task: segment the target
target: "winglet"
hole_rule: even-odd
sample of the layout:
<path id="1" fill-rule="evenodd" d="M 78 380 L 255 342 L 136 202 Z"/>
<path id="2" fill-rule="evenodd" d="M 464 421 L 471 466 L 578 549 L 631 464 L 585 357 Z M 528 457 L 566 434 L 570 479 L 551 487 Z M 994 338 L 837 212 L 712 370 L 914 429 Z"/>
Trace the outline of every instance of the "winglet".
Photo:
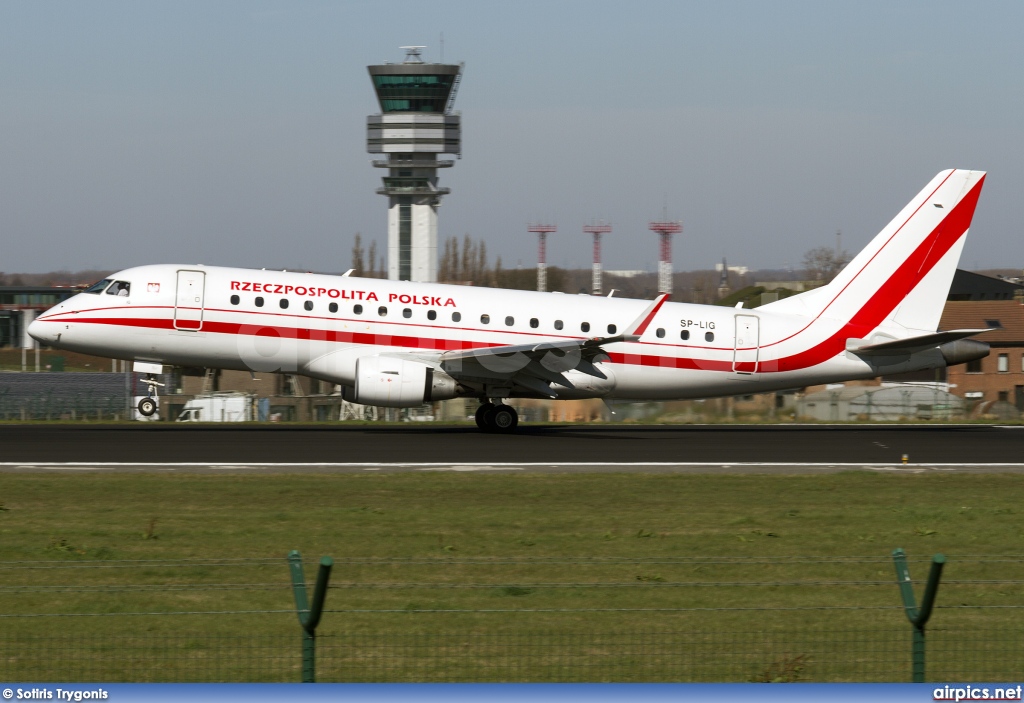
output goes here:
<path id="1" fill-rule="evenodd" d="M 666 293 L 661 293 L 643 313 L 630 325 L 622 332 L 626 336 L 641 336 L 645 331 L 664 303 L 670 296 Z"/>

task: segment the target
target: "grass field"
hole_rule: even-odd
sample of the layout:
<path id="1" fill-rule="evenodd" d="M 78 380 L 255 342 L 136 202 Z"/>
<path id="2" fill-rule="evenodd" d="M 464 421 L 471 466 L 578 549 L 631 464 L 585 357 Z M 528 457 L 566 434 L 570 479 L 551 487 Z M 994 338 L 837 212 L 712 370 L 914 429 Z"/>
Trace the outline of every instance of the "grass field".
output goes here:
<path id="1" fill-rule="evenodd" d="M 667 630 L 716 634 L 771 630 L 909 630 L 899 605 L 889 553 L 897 546 L 907 549 L 915 578 L 924 579 L 931 554 L 943 552 L 950 556 L 933 626 L 954 630 L 1021 627 L 1021 610 L 973 607 L 1024 605 L 1024 477 L 1013 475 L 884 475 L 855 472 L 824 476 L 607 475 L 463 474 L 423 473 L 372 475 L 3 474 L 0 483 L 0 614 L 289 611 L 293 606 L 284 556 L 293 548 L 303 552 L 310 581 L 321 554 L 336 559 L 327 605 L 330 610 L 394 610 L 390 613 L 328 612 L 320 628 L 324 633 L 354 637 L 429 637 L 453 631 L 524 636 L 528 632 L 601 633 Z M 205 635 L 284 638 L 299 632 L 293 612 L 199 615 L 3 618 L 4 637 L 80 637 Z M 127 566 L 111 560 L 163 560 Z M 444 613 L 435 610 L 493 611 Z"/>

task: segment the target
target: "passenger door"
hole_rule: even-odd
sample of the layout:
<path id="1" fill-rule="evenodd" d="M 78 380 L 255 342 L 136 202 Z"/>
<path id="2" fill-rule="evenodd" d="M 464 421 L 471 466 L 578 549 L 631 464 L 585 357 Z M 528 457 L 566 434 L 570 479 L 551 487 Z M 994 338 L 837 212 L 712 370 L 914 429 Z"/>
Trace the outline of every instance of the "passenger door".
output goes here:
<path id="1" fill-rule="evenodd" d="M 197 331 L 202 328 L 203 320 L 205 280 L 205 272 L 193 270 L 178 270 L 177 275 L 177 282 L 174 321 L 174 328 L 182 330 Z"/>
<path id="2" fill-rule="evenodd" d="M 751 375 L 756 374 L 758 369 L 759 335 L 759 318 L 752 315 L 735 315 L 735 321 L 734 354 L 733 371 L 738 374 Z"/>

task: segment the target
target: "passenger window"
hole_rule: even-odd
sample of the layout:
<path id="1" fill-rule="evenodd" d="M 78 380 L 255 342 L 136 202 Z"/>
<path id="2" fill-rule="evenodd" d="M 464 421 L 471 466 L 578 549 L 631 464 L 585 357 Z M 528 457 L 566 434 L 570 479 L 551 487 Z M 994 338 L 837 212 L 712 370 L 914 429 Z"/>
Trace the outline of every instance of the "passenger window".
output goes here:
<path id="1" fill-rule="evenodd" d="M 125 281 L 115 281 L 115 283 L 109 287 L 106 291 L 108 295 L 114 295 L 122 297 L 127 297 L 130 293 L 130 283 Z"/>
<path id="2" fill-rule="evenodd" d="M 361 315 L 363 312 L 363 306 L 356 304 L 353 308 L 353 313 L 357 315 Z"/>
<path id="3" fill-rule="evenodd" d="M 707 332 L 705 335 L 705 340 L 708 342 L 713 342 L 715 337 L 714 333 L 712 332 Z"/>
<path id="4" fill-rule="evenodd" d="M 510 326 L 510 327 L 514 325 L 514 319 L 512 316 L 508 316 L 505 318 L 505 322 L 506 326 Z"/>
<path id="5" fill-rule="evenodd" d="M 554 323 L 554 328 L 557 330 L 562 330 L 564 325 L 562 320 L 556 320 Z"/>
<path id="6" fill-rule="evenodd" d="M 312 301 L 305 301 L 304 305 L 304 309 L 307 311 L 312 311 L 314 306 Z"/>
<path id="7" fill-rule="evenodd" d="M 411 318 L 412 314 L 412 310 L 408 308 L 404 308 L 406 309 L 403 309 L 403 317 L 406 318 Z"/>
<path id="8" fill-rule="evenodd" d="M 590 331 L 590 323 L 588 322 L 582 322 L 581 325 L 581 331 L 585 333 Z"/>
<path id="9" fill-rule="evenodd" d="M 427 313 L 427 318 L 432 321 L 436 319 L 437 315 L 436 311 L 430 309 Z"/>
<path id="10" fill-rule="evenodd" d="M 482 324 L 489 324 L 490 320 L 490 316 L 486 314 L 482 314 L 480 320 Z"/>
<path id="11" fill-rule="evenodd" d="M 233 305 L 238 305 L 240 301 L 240 299 L 238 295 L 232 295 L 230 298 L 230 303 Z"/>
<path id="12" fill-rule="evenodd" d="M 289 302 L 286 298 L 282 298 L 279 302 L 279 305 L 281 309 L 287 309 L 289 306 Z"/>
<path id="13" fill-rule="evenodd" d="M 388 312 L 386 306 L 380 306 L 378 309 L 378 315 L 381 317 L 386 317 Z"/>
<path id="14" fill-rule="evenodd" d="M 338 311 L 338 304 L 334 302 L 333 302 L 329 304 L 329 312 L 333 313 L 337 313 Z"/>
<path id="15" fill-rule="evenodd" d="M 533 328 L 538 328 L 539 324 L 539 322 L 537 318 L 531 318 L 530 321 L 530 327 Z"/>
<path id="16" fill-rule="evenodd" d="M 84 291 L 84 293 L 95 294 L 101 294 L 107 287 L 112 281 L 112 279 L 103 279 L 90 287 Z"/>
<path id="17" fill-rule="evenodd" d="M 680 336 L 681 340 L 689 340 L 690 336 L 689 330 L 685 330 L 685 329 L 680 332 Z"/>
<path id="18" fill-rule="evenodd" d="M 617 326 L 613 324 L 608 324 L 607 329 L 608 334 L 615 334 L 617 330 Z"/>
<path id="19" fill-rule="evenodd" d="M 664 338 L 665 336 L 665 330 L 662 328 L 657 328 L 656 333 L 656 337 L 659 338 Z"/>
<path id="20" fill-rule="evenodd" d="M 264 303 L 264 299 L 261 297 L 257 296 L 255 299 L 255 303 L 256 307 L 263 307 Z"/>
<path id="21" fill-rule="evenodd" d="M 460 322 L 462 318 L 461 313 L 457 312 L 453 312 L 452 315 L 452 321 L 455 322 Z"/>

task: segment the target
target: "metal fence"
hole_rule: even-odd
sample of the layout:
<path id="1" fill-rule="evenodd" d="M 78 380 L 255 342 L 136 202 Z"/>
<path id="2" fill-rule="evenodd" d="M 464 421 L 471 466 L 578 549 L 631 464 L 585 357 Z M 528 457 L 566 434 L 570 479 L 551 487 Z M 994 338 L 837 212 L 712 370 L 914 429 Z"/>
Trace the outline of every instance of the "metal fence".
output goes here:
<path id="1" fill-rule="evenodd" d="M 322 633 L 317 636 L 317 681 L 331 682 L 902 682 L 910 680 L 910 629 L 905 627 L 864 630 L 795 630 L 699 632 L 663 631 L 585 632 Z M 98 682 L 296 682 L 302 673 L 299 635 L 214 636 L 198 634 L 184 635 L 0 637 L 0 679 L 7 681 Z M 1024 670 L 1024 628 L 1014 626 L 966 631 L 937 628 L 929 632 L 928 681 L 1015 681 Z"/>
<path id="2" fill-rule="evenodd" d="M 336 682 L 902 682 L 911 680 L 913 631 L 905 616 L 888 556 L 842 557 L 729 556 L 633 558 L 351 558 L 338 560 L 315 639 L 315 679 Z M 112 560 L 86 558 L 58 542 L 52 546 L 61 559 L 0 562 L 0 679 L 8 681 L 149 682 L 296 682 L 304 679 L 303 639 L 291 591 L 313 574 L 279 558 Z M 927 629 L 926 681 L 1017 681 L 1024 670 L 1024 604 L 1019 599 L 1024 578 L 1024 555 L 951 555 L 935 614 Z M 920 591 L 928 560 L 915 558 L 912 571 Z"/>
<path id="3" fill-rule="evenodd" d="M 76 419 L 107 420 L 129 417 L 132 392 L 132 377 L 123 373 L 81 372 L 61 373 L 0 373 L 0 420 L 37 420 Z"/>

